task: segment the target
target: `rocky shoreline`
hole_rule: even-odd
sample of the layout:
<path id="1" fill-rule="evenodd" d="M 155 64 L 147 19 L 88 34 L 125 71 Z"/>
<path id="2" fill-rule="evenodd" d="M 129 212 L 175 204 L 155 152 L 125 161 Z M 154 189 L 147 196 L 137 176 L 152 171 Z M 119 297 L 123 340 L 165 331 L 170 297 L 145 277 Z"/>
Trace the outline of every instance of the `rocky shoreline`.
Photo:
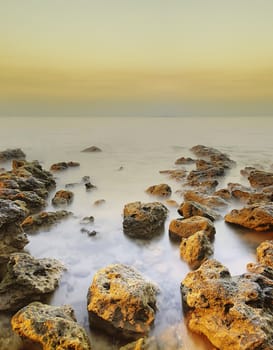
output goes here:
<path id="1" fill-rule="evenodd" d="M 246 266 L 247 272 L 239 276 L 232 276 L 227 268 L 213 257 L 216 231 L 214 223 L 222 219 L 228 224 L 259 232 L 273 231 L 273 173 L 260 168 L 248 167 L 241 169 L 241 175 L 249 181 L 249 186 L 237 183 L 230 183 L 224 188 L 218 188 L 219 183 L 236 163 L 227 155 L 214 148 L 198 145 L 190 150 L 196 158 L 182 157 L 174 161 L 177 168 L 161 171 L 162 175 L 171 177 L 181 184 L 181 203 L 171 202 L 172 187 L 165 183 L 151 185 L 143 190 L 156 201 L 145 203 L 139 201 L 123 204 L 123 233 L 133 240 L 151 240 L 164 232 L 164 224 L 169 214 L 168 205 L 176 205 L 178 217 L 171 217 L 168 230 L 170 239 L 179 244 L 180 257 L 188 264 L 190 272 L 185 276 L 181 276 L 181 309 L 185 313 L 189 330 L 204 335 L 216 349 L 264 350 L 273 348 L 273 334 L 271 328 L 273 316 L 273 241 L 267 240 L 257 246 L 257 262 L 251 262 Z M 93 349 L 92 341 L 83 327 L 77 323 L 73 308 L 68 305 L 50 306 L 47 298 L 53 294 L 61 280 L 65 267 L 62 262 L 51 258 L 37 259 L 24 250 L 33 234 L 43 230 L 48 230 L 74 214 L 67 210 L 73 201 L 74 192 L 66 189 L 56 190 L 56 174 L 81 165 L 74 161 L 54 163 L 49 171 L 44 169 L 38 161 L 27 161 L 25 153 L 20 149 L 0 151 L 0 162 L 10 162 L 11 170 L 1 169 L 0 176 L 0 316 L 11 321 L 4 338 L 0 337 L 0 348 L 4 350 L 16 345 L 18 349 L 26 344 L 39 343 L 44 350 L 63 349 Z M 160 292 L 160 286 L 148 280 L 132 266 L 121 264 L 111 264 L 96 272 L 86 293 L 88 299 L 83 301 L 87 306 L 90 328 L 98 329 L 123 343 L 119 350 L 142 349 L 184 349 L 183 341 L 179 338 L 179 324 L 162 331 L 161 335 L 153 336 L 149 335 L 155 321 L 158 308 L 157 297 Z M 87 176 L 76 184 L 67 184 L 66 188 L 80 185 L 87 191 L 96 188 Z M 104 152 L 93 146 L 82 152 Z M 56 211 L 45 211 L 51 197 L 51 203 Z M 97 232 L 82 228 L 91 238 Z M 83 219 L 83 224 L 92 222 L 93 216 Z M 227 212 L 235 201 L 237 207 Z"/>

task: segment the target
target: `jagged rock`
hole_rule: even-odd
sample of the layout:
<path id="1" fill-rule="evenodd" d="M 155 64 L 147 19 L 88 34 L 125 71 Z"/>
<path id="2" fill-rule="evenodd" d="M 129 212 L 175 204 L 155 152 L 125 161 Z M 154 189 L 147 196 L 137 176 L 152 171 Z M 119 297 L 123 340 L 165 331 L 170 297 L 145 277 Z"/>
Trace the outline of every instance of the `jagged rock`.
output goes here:
<path id="1" fill-rule="evenodd" d="M 71 204 L 73 200 L 74 195 L 73 192 L 66 190 L 60 190 L 56 192 L 52 200 L 52 204 L 56 206 L 65 206 Z"/>
<path id="2" fill-rule="evenodd" d="M 46 201 L 35 192 L 33 191 L 21 191 L 17 189 L 4 188 L 0 188 L 0 198 L 7 199 L 14 201 L 18 201 L 25 202 L 26 206 L 27 209 L 31 212 L 37 212 L 37 211 L 42 209 L 46 205 Z"/>
<path id="3" fill-rule="evenodd" d="M 269 186 L 273 185 L 273 173 L 264 171 L 254 170 L 255 171 L 251 171 L 248 177 L 248 180 L 251 186 L 255 188 L 260 188 Z"/>
<path id="4" fill-rule="evenodd" d="M 148 239 L 160 233 L 162 230 L 167 216 L 168 210 L 163 204 L 159 202 L 147 203 L 142 203 L 138 201 L 126 204 L 123 211 L 123 227 L 124 233 L 131 237 L 136 238 L 141 238 Z"/>
<path id="5" fill-rule="evenodd" d="M 212 164 L 216 165 L 221 166 L 225 168 L 231 168 L 235 163 L 234 161 L 230 159 L 227 155 L 214 148 L 201 145 L 197 145 L 193 147 L 192 146 L 191 150 L 196 156 L 204 158 L 208 158 Z"/>
<path id="6" fill-rule="evenodd" d="M 145 335 L 150 331 L 150 328 L 154 321 L 156 308 L 156 295 L 158 291 L 157 287 L 152 283 L 144 279 L 140 273 L 132 267 L 120 264 L 114 264 L 100 270 L 96 273 L 88 292 L 88 309 L 90 325 L 102 329 L 108 333 L 130 339 L 136 339 Z"/>
<path id="7" fill-rule="evenodd" d="M 39 302 L 33 302 L 17 312 L 12 318 L 11 323 L 13 330 L 23 338 L 35 343 L 41 344 L 43 350 L 91 350 L 91 347 L 89 339 L 85 331 L 77 322 L 72 308 L 68 305 L 60 306 L 52 306 L 43 304 Z"/>
<path id="8" fill-rule="evenodd" d="M 248 177 L 252 171 L 255 171 L 259 169 L 255 169 L 257 168 L 250 166 L 249 166 L 245 167 L 246 168 L 240 170 L 240 174 L 245 177 Z"/>
<path id="9" fill-rule="evenodd" d="M 20 148 L 16 148 L 18 149 L 7 149 L 3 151 L 0 152 L 0 161 L 5 161 L 13 159 L 24 159 L 26 155 L 25 154 Z"/>
<path id="10" fill-rule="evenodd" d="M 172 192 L 171 187 L 169 185 L 165 184 L 160 184 L 156 185 L 153 185 L 146 189 L 146 192 L 152 195 L 163 197 L 167 197 L 171 196 Z"/>
<path id="11" fill-rule="evenodd" d="M 175 170 L 164 170 L 160 171 L 161 174 L 165 174 L 169 175 L 170 178 L 179 181 L 183 180 L 186 176 L 187 175 L 187 171 L 184 169 L 177 169 Z"/>
<path id="12" fill-rule="evenodd" d="M 188 314 L 188 327 L 194 332 L 205 335 L 214 346 L 222 350 L 257 350 L 259 349 L 268 350 L 273 348 L 273 334 L 272 325 L 273 309 L 272 305 L 273 280 L 260 274 L 252 273 L 247 273 L 240 276 L 232 277 L 228 269 L 215 260 L 208 260 L 202 264 L 198 270 L 188 273 L 186 277 L 181 284 L 181 288 L 184 312 Z"/>
<path id="13" fill-rule="evenodd" d="M 185 345 L 183 342 L 181 335 L 183 332 L 181 325 L 175 325 L 167 328 L 162 331 L 159 335 L 145 338 L 141 338 L 124 346 L 122 346 L 119 350 L 185 350 Z"/>
<path id="14" fill-rule="evenodd" d="M 212 222 L 212 221 L 207 218 L 199 216 L 192 216 L 192 217 L 185 219 L 173 219 L 170 223 L 169 227 L 169 231 L 170 237 L 177 240 L 181 240 L 183 238 L 187 238 L 189 237 L 198 231 L 203 230 L 206 232 L 207 236 L 212 240 L 215 234 L 215 228 Z"/>
<path id="15" fill-rule="evenodd" d="M 189 265 L 193 269 L 198 268 L 206 260 L 213 254 L 213 246 L 211 242 L 208 237 L 207 233 L 204 231 L 198 231 L 189 237 L 182 239 L 180 246 L 180 255 Z"/>
<path id="16" fill-rule="evenodd" d="M 91 146 L 87 148 L 86 147 L 83 151 L 82 149 L 82 152 L 100 152 L 102 151 L 99 147 L 95 146 Z"/>
<path id="17" fill-rule="evenodd" d="M 207 158 L 213 155 L 217 154 L 221 154 L 222 153 L 218 150 L 214 148 L 202 145 L 198 145 L 194 146 L 190 149 L 196 156 L 201 157 L 205 157 Z"/>
<path id="18" fill-rule="evenodd" d="M 259 245 L 256 250 L 257 255 L 257 259 L 259 263 L 270 267 L 273 268 L 273 241 L 271 240 L 266 240 Z"/>
<path id="19" fill-rule="evenodd" d="M 7 265 L 7 271 L 0 284 L 0 310 L 17 310 L 31 301 L 40 300 L 56 289 L 59 280 L 64 267 L 60 262 L 54 259 L 36 259 L 25 253 L 15 253 L 10 255 L 9 261 Z"/>
<path id="20" fill-rule="evenodd" d="M 213 194 L 213 195 L 221 198 L 226 201 L 226 200 L 230 200 L 232 196 L 229 190 L 227 189 L 220 189 L 216 191 Z"/>
<path id="21" fill-rule="evenodd" d="M 51 171 L 60 171 L 68 169 L 70 167 L 76 167 L 80 166 L 80 163 L 71 161 L 67 162 L 60 162 L 52 164 L 50 168 Z"/>
<path id="22" fill-rule="evenodd" d="M 190 164 L 195 163 L 195 160 L 189 157 L 182 157 L 178 158 L 175 162 L 175 164 Z"/>
<path id="23" fill-rule="evenodd" d="M 47 212 L 45 211 L 38 214 L 33 215 L 29 216 L 22 222 L 21 226 L 26 232 L 31 233 L 36 232 L 41 229 L 46 229 L 48 228 L 71 215 L 72 213 L 65 210 L 58 210 L 60 211 L 52 212 Z"/>
<path id="24" fill-rule="evenodd" d="M 188 218 L 194 216 L 200 216 L 205 217 L 213 221 L 214 221 L 221 216 L 219 214 L 208 207 L 199 203 L 192 201 L 187 201 L 183 203 L 182 203 L 178 209 L 178 213 L 185 218 Z"/>
<path id="25" fill-rule="evenodd" d="M 6 200 L 0 199 L 0 263 L 6 262 L 8 260 L 10 253 L 18 252 L 22 250 L 28 242 L 27 236 L 20 227 L 20 224 L 26 215 L 26 211 L 18 205 L 10 200 Z"/>
<path id="26" fill-rule="evenodd" d="M 269 202 L 273 200 L 273 192 L 263 192 L 255 190 L 237 183 L 229 183 L 228 185 L 228 189 L 231 193 L 233 197 L 249 204 L 268 202 Z"/>
<path id="27" fill-rule="evenodd" d="M 271 204 L 251 205 L 241 209 L 234 209 L 229 213 L 225 217 L 225 221 L 234 224 L 242 226 L 253 230 L 260 231 L 265 231 L 273 229 L 273 203 L 269 203 Z"/>
<path id="28" fill-rule="evenodd" d="M 195 191 L 186 191 L 184 194 L 184 200 L 187 201 L 193 201 L 199 203 L 208 207 L 212 209 L 219 209 L 219 207 L 224 207 L 228 205 L 228 204 L 225 200 L 218 196 L 213 195 L 209 195 L 203 194 L 199 192 Z"/>

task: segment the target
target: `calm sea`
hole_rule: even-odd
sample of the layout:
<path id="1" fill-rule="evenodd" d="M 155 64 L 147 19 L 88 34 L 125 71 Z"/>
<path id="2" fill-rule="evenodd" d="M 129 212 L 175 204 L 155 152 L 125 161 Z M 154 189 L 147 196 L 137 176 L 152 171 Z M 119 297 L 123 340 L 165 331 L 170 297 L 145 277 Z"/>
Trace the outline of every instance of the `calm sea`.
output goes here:
<path id="1" fill-rule="evenodd" d="M 85 118 L 78 117 L 70 118 L 46 117 L 40 118 L 13 117 L 0 119 L 0 150 L 21 147 L 27 156 L 27 160 L 39 160 L 45 169 L 49 169 L 51 164 L 62 161 L 80 161 L 80 167 L 67 170 L 56 174 L 57 190 L 62 189 L 69 183 L 80 183 L 83 176 L 90 176 L 91 182 L 98 187 L 87 193 L 83 185 L 77 185 L 69 189 L 74 192 L 74 202 L 67 208 L 74 213 L 73 217 L 59 224 L 50 231 L 29 235 L 30 242 L 26 248 L 34 257 L 49 257 L 61 260 L 68 268 L 50 302 L 55 305 L 71 304 L 75 310 L 78 321 L 89 333 L 94 350 L 117 349 L 110 339 L 94 331 L 89 330 L 86 306 L 86 294 L 95 272 L 99 269 L 113 263 L 122 263 L 134 266 L 148 278 L 156 282 L 161 290 L 158 299 L 158 311 L 154 328 L 152 333 L 157 333 L 174 324 L 182 324 L 181 336 L 185 344 L 185 349 L 198 350 L 210 349 L 209 345 L 200 337 L 191 335 L 185 328 L 182 312 L 179 285 L 189 271 L 188 265 L 179 258 L 179 245 L 170 242 L 168 234 L 168 226 L 171 219 L 178 217 L 176 208 L 169 208 L 170 212 L 165 227 L 165 233 L 153 240 L 145 242 L 129 239 L 122 232 L 122 214 L 124 205 L 129 202 L 136 201 L 150 202 L 156 200 L 144 192 L 151 184 L 168 183 L 172 188 L 173 194 L 171 198 L 180 203 L 184 200 L 179 193 L 182 183 L 170 179 L 158 171 L 181 168 L 174 164 L 176 159 L 183 156 L 193 156 L 188 148 L 200 144 L 214 147 L 227 154 L 238 163 L 220 183 L 218 188 L 224 188 L 228 182 L 238 182 L 247 184 L 245 179 L 240 176 L 240 169 L 252 165 L 258 165 L 272 170 L 273 138 L 272 139 L 273 117 L 213 118 L 200 117 L 188 118 Z M 239 274 L 245 272 L 247 263 L 255 260 L 255 249 L 262 240 L 273 237 L 272 233 L 264 234 L 233 228 L 220 220 L 215 223 L 216 231 L 214 246 L 214 257 L 227 266 L 232 274 Z M 86 216 L 94 216 L 94 222 L 89 228 L 98 232 L 96 236 L 91 237 L 81 232 L 81 219 Z M 83 149 L 93 145 L 100 147 L 103 152 L 95 153 L 82 153 Z M 50 203 L 55 191 L 53 191 L 48 200 L 47 210 L 54 210 Z M 95 207 L 94 201 L 104 199 L 105 203 Z M 231 204 L 223 214 L 233 208 Z"/>

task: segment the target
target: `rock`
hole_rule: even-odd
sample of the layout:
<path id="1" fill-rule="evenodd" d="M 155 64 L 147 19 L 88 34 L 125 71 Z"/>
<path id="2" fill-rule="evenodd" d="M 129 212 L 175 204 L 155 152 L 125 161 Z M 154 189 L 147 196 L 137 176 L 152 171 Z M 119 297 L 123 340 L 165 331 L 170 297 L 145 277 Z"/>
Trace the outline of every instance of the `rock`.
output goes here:
<path id="1" fill-rule="evenodd" d="M 267 204 L 255 205 L 251 205 L 241 209 L 234 209 L 224 217 L 226 222 L 238 225 L 257 231 L 265 231 L 273 229 L 273 203 L 269 203 Z"/>
<path id="2" fill-rule="evenodd" d="M 83 151 L 82 149 L 82 152 L 100 152 L 102 151 L 99 147 L 95 146 L 91 146 L 87 148 L 86 147 Z"/>
<path id="3" fill-rule="evenodd" d="M 184 194 L 184 200 L 187 201 L 193 201 L 199 203 L 208 207 L 212 209 L 219 209 L 219 207 L 224 207 L 228 205 L 228 204 L 225 200 L 218 196 L 213 195 L 209 195 L 203 194 L 197 191 L 186 191 Z"/>
<path id="4" fill-rule="evenodd" d="M 203 230 L 205 231 L 210 240 L 212 240 L 215 234 L 215 228 L 212 222 L 208 219 L 204 217 L 198 216 L 192 216 L 192 217 L 185 219 L 173 219 L 170 223 L 169 227 L 169 231 L 170 237 L 177 240 L 181 240 L 183 238 L 187 238 L 189 237 L 198 231 Z"/>
<path id="5" fill-rule="evenodd" d="M 86 190 L 96 189 L 95 188 L 97 187 L 90 182 L 86 182 L 85 185 Z"/>
<path id="6" fill-rule="evenodd" d="M 87 233 L 86 234 L 91 237 L 96 235 L 98 233 L 94 230 L 91 231 L 85 228 L 81 228 L 81 230 L 79 230 L 83 233 Z"/>
<path id="7" fill-rule="evenodd" d="M 4 188 L 0 188 L 0 198 L 7 199 L 14 201 L 18 201 L 25 202 L 26 208 L 32 213 L 36 212 L 40 210 L 45 207 L 46 203 L 46 201 L 35 192 L 33 191 L 21 191 L 16 189 Z"/>
<path id="8" fill-rule="evenodd" d="M 5 161 L 13 159 L 24 159 L 26 155 L 25 154 L 20 148 L 16 148 L 18 149 L 7 149 L 3 151 L 0 152 L 0 161 Z"/>
<path id="9" fill-rule="evenodd" d="M 135 238 L 139 238 L 148 239 L 153 237 L 159 234 L 162 230 L 168 213 L 168 209 L 160 202 L 146 203 L 142 203 L 138 201 L 126 204 L 123 211 L 123 229 L 125 234 L 131 237 Z"/>
<path id="10" fill-rule="evenodd" d="M 50 168 L 51 171 L 60 171 L 68 169 L 70 167 L 76 167 L 80 166 L 80 163 L 71 161 L 67 162 L 60 162 L 52 164 Z"/>
<path id="11" fill-rule="evenodd" d="M 100 206 L 106 202 L 104 199 L 98 199 L 100 200 L 96 200 L 93 204 L 96 206 Z"/>
<path id="12" fill-rule="evenodd" d="M 183 180 L 186 176 L 187 175 L 187 171 L 184 169 L 177 169 L 175 170 L 164 170 L 160 171 L 161 174 L 165 174 L 169 175 L 170 178 L 179 181 Z"/>
<path id="13" fill-rule="evenodd" d="M 81 326 L 77 324 L 73 309 L 69 305 L 59 306 L 52 306 L 43 304 L 39 302 L 33 302 L 17 312 L 12 318 L 11 322 L 13 330 L 23 338 L 35 343 L 41 344 L 43 350 L 91 350 L 90 342 L 85 331 Z"/>
<path id="14" fill-rule="evenodd" d="M 235 163 L 234 161 L 230 159 L 227 155 L 214 148 L 201 145 L 197 145 L 193 147 L 192 146 L 191 151 L 197 156 L 203 158 L 208 158 L 212 164 L 216 165 L 221 166 L 225 168 L 231 168 Z"/>
<path id="15" fill-rule="evenodd" d="M 273 333 L 271 324 L 273 313 L 272 300 L 273 284 L 273 280 L 260 274 L 248 273 L 238 276 L 232 277 L 228 269 L 215 260 L 207 260 L 198 269 L 187 274 L 186 278 L 182 281 L 181 286 L 182 298 L 184 311 L 188 317 L 188 326 L 190 330 L 199 334 L 205 335 L 215 347 L 222 350 L 246 350 L 269 349 L 273 349 Z"/>
<path id="16" fill-rule="evenodd" d="M 255 188 L 261 188 L 273 185 L 273 173 L 264 171 L 254 170 L 255 171 L 251 171 L 248 177 L 248 180 L 251 186 Z"/>
<path id="17" fill-rule="evenodd" d="M 264 192 L 258 191 L 236 183 L 228 183 L 228 188 L 233 197 L 240 200 L 241 201 L 250 204 L 267 202 L 271 202 L 273 199 L 273 193 L 271 192 Z"/>
<path id="18" fill-rule="evenodd" d="M 268 266 L 272 268 L 273 268 L 273 241 L 271 240 L 266 240 L 259 245 L 256 250 L 257 255 L 257 259 L 260 264 Z"/>
<path id="19" fill-rule="evenodd" d="M 230 200 L 232 196 L 229 190 L 227 189 L 220 189 L 216 191 L 213 194 L 213 195 L 221 198 L 226 201 L 226 200 Z"/>
<path id="20" fill-rule="evenodd" d="M 180 255 L 189 265 L 192 269 L 196 269 L 206 260 L 213 254 L 213 247 L 210 241 L 206 232 L 204 231 L 198 231 L 192 235 L 188 238 L 183 238 L 180 245 Z"/>
<path id="21" fill-rule="evenodd" d="M 257 168 L 250 166 L 249 166 L 245 167 L 246 168 L 240 170 L 240 174 L 245 177 L 248 177 L 252 171 L 255 171 L 259 169 L 255 169 Z"/>
<path id="22" fill-rule="evenodd" d="M 136 339 L 145 335 L 149 332 L 155 318 L 156 304 L 156 295 L 158 291 L 157 287 L 152 283 L 144 279 L 140 273 L 132 267 L 120 264 L 114 264 L 100 270 L 96 273 L 88 292 L 88 309 L 90 324 L 92 326 L 100 328 L 110 334 L 119 335 L 125 338 L 132 339 Z"/>
<path id="23" fill-rule="evenodd" d="M 60 190 L 56 192 L 52 200 L 52 204 L 55 206 L 65 206 L 71 204 L 73 200 L 74 195 L 73 192 L 66 190 Z"/>
<path id="24" fill-rule="evenodd" d="M 10 316 L 9 316 L 2 313 L 0 315 L 0 323 L 1 327 L 0 338 L 0 349 L 3 350 L 9 350 L 14 349 L 12 350 L 19 349 L 24 349 L 23 344 L 21 339 L 17 334 L 13 332 L 10 322 Z"/>
<path id="25" fill-rule="evenodd" d="M 195 160 L 189 157 L 182 157 L 178 158 L 175 162 L 175 164 L 190 164 L 195 163 Z"/>
<path id="26" fill-rule="evenodd" d="M 192 181 L 192 180 L 196 181 L 200 181 L 217 177 L 222 176 L 224 176 L 224 168 L 222 167 L 217 167 L 213 166 L 204 170 L 192 170 L 187 177 L 187 180 Z"/>
<path id="27" fill-rule="evenodd" d="M 185 218 L 188 218 L 194 216 L 200 216 L 205 217 L 212 221 L 214 221 L 220 217 L 220 215 L 219 214 L 208 207 L 199 203 L 192 201 L 187 201 L 183 203 L 182 203 L 178 209 L 178 213 Z"/>
<path id="28" fill-rule="evenodd" d="M 41 229 L 47 229 L 52 226 L 71 215 L 72 213 L 65 210 L 58 210 L 60 211 L 52 212 L 48 212 L 44 211 L 38 214 L 29 216 L 22 222 L 21 226 L 24 230 L 25 231 L 29 233 L 33 233 L 38 231 Z"/>
<path id="29" fill-rule="evenodd" d="M 6 200 L 0 199 L 0 263 L 6 262 L 9 258 L 9 255 L 12 253 L 21 251 L 29 241 L 28 240 L 26 235 L 21 228 L 20 224 L 26 215 L 26 211 L 18 205 L 10 200 Z"/>
<path id="30" fill-rule="evenodd" d="M 25 253 L 15 253 L 10 255 L 9 261 L 7 265 L 7 271 L 0 284 L 0 311 L 9 310 L 17 310 L 31 301 L 40 300 L 56 289 L 59 280 L 64 267 L 60 262 L 54 259 L 36 259 Z"/>
<path id="31" fill-rule="evenodd" d="M 169 185 L 165 184 L 159 184 L 157 185 L 153 185 L 146 189 L 146 192 L 152 195 L 158 196 L 161 197 L 167 197 L 171 196 L 172 192 L 171 187 Z"/>
<path id="32" fill-rule="evenodd" d="M 118 350 L 165 350 L 163 349 L 172 350 L 184 350 L 186 349 L 181 336 L 183 330 L 181 325 L 173 325 L 163 330 L 159 335 L 150 337 L 141 338 L 122 347 Z"/>
<path id="33" fill-rule="evenodd" d="M 188 188 L 188 190 L 191 190 L 191 188 L 194 188 L 194 191 L 201 194 L 209 194 L 213 193 L 218 185 L 219 184 L 217 180 L 213 179 L 214 180 L 199 181 L 195 179 L 191 180 L 187 180 L 183 185 L 183 187 Z M 184 191 L 185 194 L 188 191 Z"/>
<path id="34" fill-rule="evenodd" d="M 93 217 L 95 216 L 88 216 L 90 217 L 85 217 L 81 219 L 80 223 L 85 225 L 88 224 L 94 223 L 95 218 Z"/>
<path id="35" fill-rule="evenodd" d="M 190 150 L 197 156 L 200 157 L 204 157 L 208 158 L 212 156 L 213 155 L 220 154 L 222 153 L 218 150 L 214 148 L 202 145 L 195 145 L 197 146 L 193 146 Z"/>

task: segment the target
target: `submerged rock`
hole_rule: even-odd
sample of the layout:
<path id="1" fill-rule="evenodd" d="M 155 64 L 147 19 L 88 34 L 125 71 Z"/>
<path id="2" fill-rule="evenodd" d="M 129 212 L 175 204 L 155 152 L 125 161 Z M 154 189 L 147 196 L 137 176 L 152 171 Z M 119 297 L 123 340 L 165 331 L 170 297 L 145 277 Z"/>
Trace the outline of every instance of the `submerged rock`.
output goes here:
<path id="1" fill-rule="evenodd" d="M 46 229 L 52 226 L 71 215 L 72 215 L 72 213 L 65 210 L 58 210 L 60 211 L 52 212 L 48 212 L 44 211 L 40 213 L 35 215 L 29 216 L 22 222 L 21 226 L 24 230 L 25 231 L 29 233 L 33 233 L 38 231 L 41 229 Z"/>
<path id="2" fill-rule="evenodd" d="M 0 310 L 17 310 L 31 301 L 41 300 L 44 297 L 55 290 L 64 267 L 60 262 L 54 259 L 36 259 L 25 253 L 15 253 L 10 255 L 9 261 L 7 265 L 7 270 L 0 284 Z"/>
<path id="3" fill-rule="evenodd" d="M 205 217 L 212 221 L 213 221 L 220 217 L 220 215 L 216 212 L 208 207 L 199 203 L 192 201 L 187 201 L 183 203 L 182 203 L 178 209 L 178 213 L 185 218 L 188 218 L 194 216 L 200 216 Z"/>
<path id="4" fill-rule="evenodd" d="M 199 216 L 192 216 L 192 217 L 185 219 L 173 219 L 170 223 L 169 227 L 169 231 L 170 237 L 177 240 L 181 240 L 183 238 L 187 238 L 189 237 L 198 231 L 202 230 L 206 232 L 207 236 L 212 240 L 215 234 L 215 228 L 212 222 L 207 218 Z"/>
<path id="5" fill-rule="evenodd" d="M 180 254 L 183 259 L 187 262 L 192 269 L 196 269 L 206 260 L 213 254 L 213 245 L 208 237 L 207 232 L 203 231 L 198 231 L 189 237 L 182 239 L 180 246 Z"/>
<path id="6" fill-rule="evenodd" d="M 229 223 L 235 224 L 257 231 L 265 231 L 273 229 L 273 203 L 266 204 L 256 205 L 251 205 L 241 209 L 234 209 L 229 213 L 225 217 L 225 221 Z"/>
<path id="7" fill-rule="evenodd" d="M 171 196 L 172 192 L 171 187 L 169 185 L 165 184 L 159 184 L 157 185 L 153 185 L 146 189 L 146 192 L 152 195 L 158 196 L 161 197 L 167 197 Z"/>
<path id="8" fill-rule="evenodd" d="M 273 348 L 273 332 L 272 328 L 273 306 L 273 280 L 261 274 L 249 273 L 238 276 L 232 277 L 228 269 L 215 260 L 206 260 L 198 270 L 188 273 L 186 277 L 181 284 L 181 288 L 184 311 L 188 316 L 188 325 L 191 331 L 205 335 L 216 348 L 223 350 L 255 350 L 259 349 L 268 350 Z"/>
<path id="9" fill-rule="evenodd" d="M 68 305 L 60 306 L 52 306 L 43 304 L 39 302 L 33 302 L 17 312 L 12 318 L 11 323 L 13 330 L 23 338 L 28 340 L 34 343 L 38 343 L 42 346 L 43 350 L 91 350 L 91 347 L 89 339 L 85 331 L 77 322 L 72 308 Z"/>
<path id="10" fill-rule="evenodd" d="M 152 283 L 144 279 L 140 273 L 132 267 L 120 264 L 115 264 L 100 270 L 96 273 L 88 292 L 88 310 L 90 323 L 91 327 L 98 327 L 110 334 L 130 339 L 136 339 L 145 335 L 150 331 L 150 328 L 154 321 L 156 308 L 156 295 L 158 291 L 157 287 Z"/>
<path id="11" fill-rule="evenodd" d="M 168 210 L 163 204 L 159 202 L 147 203 L 143 203 L 139 202 L 135 202 L 129 203 L 124 206 L 123 215 L 124 216 L 123 223 L 123 227 L 124 233 L 131 237 L 136 238 L 141 238 L 148 239 L 154 236 L 159 234 L 162 230 L 167 216 Z"/>
<path id="12" fill-rule="evenodd" d="M 56 192 L 52 200 L 52 204 L 55 206 L 66 206 L 72 203 L 74 195 L 73 192 L 66 190 L 60 190 Z"/>
<path id="13" fill-rule="evenodd" d="M 82 152 L 100 152 L 102 151 L 99 147 L 95 146 L 90 146 L 90 147 L 83 149 Z"/>
<path id="14" fill-rule="evenodd" d="M 20 148 L 16 148 L 18 149 L 7 149 L 3 151 L 0 152 L 0 161 L 5 161 L 13 159 L 24 159 L 26 155 L 25 154 Z"/>
<path id="15" fill-rule="evenodd" d="M 68 169 L 70 167 L 76 167 L 80 166 L 80 163 L 72 161 L 68 161 L 70 162 L 60 162 L 52 164 L 50 168 L 51 171 L 60 171 Z"/>

